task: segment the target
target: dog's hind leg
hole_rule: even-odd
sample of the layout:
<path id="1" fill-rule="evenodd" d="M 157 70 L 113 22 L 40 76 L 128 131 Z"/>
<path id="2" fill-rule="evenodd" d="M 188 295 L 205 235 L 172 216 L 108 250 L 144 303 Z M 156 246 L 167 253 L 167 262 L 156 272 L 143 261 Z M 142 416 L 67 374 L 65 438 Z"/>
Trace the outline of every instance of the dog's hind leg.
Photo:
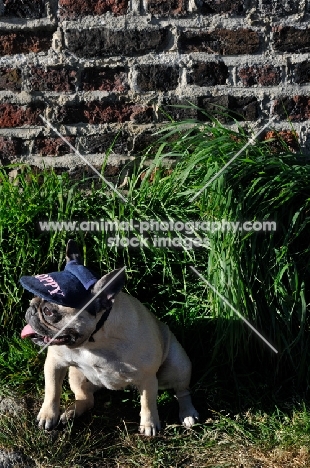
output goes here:
<path id="1" fill-rule="evenodd" d="M 166 359 L 160 368 L 157 374 L 159 382 L 159 388 L 165 389 L 173 388 L 179 404 L 179 417 L 182 424 L 186 427 L 191 427 L 198 421 L 199 415 L 192 403 L 189 387 L 191 375 L 191 363 L 185 351 L 177 340 L 175 336 L 171 333 L 169 349 Z"/>
<path id="2" fill-rule="evenodd" d="M 72 419 L 81 415 L 86 411 L 92 408 L 94 404 L 94 398 L 93 394 L 96 389 L 95 385 L 88 381 L 84 375 L 78 368 L 70 366 L 69 371 L 69 381 L 70 387 L 73 392 L 75 396 L 75 402 L 62 414 L 60 418 L 61 422 L 65 423 L 68 419 Z"/>
<path id="3" fill-rule="evenodd" d="M 198 412 L 197 412 L 192 403 L 191 397 L 190 393 L 188 389 L 182 390 L 176 390 L 176 397 L 178 401 L 179 405 L 179 417 L 181 422 L 184 426 L 189 428 L 193 426 L 197 421 L 198 423 L 199 416 Z"/>

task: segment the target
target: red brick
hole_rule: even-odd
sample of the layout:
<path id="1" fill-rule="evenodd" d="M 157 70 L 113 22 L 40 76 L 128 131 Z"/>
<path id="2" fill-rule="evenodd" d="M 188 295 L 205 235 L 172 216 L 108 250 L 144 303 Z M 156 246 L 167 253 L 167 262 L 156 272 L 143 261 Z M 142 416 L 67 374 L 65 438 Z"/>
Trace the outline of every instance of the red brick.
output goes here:
<path id="1" fill-rule="evenodd" d="M 118 122 L 124 122 L 130 120 L 130 116 L 132 115 L 132 105 L 128 104 L 114 103 L 110 103 L 95 101 L 86 104 L 84 113 L 87 119 L 90 124 L 94 124 Z"/>
<path id="2" fill-rule="evenodd" d="M 123 103 L 119 102 L 115 103 L 94 101 L 86 104 L 84 112 L 88 123 L 92 124 L 96 124 L 118 122 L 133 121 L 138 124 L 147 123 L 151 122 L 153 119 L 153 112 L 152 108 L 134 104 L 132 103 Z"/>
<path id="3" fill-rule="evenodd" d="M 139 134 L 135 136 L 134 143 L 134 152 L 135 154 L 139 153 L 143 153 L 151 144 L 152 146 L 156 144 L 158 140 L 158 136 L 153 134 L 155 133 L 151 131 L 146 131 L 144 132 Z"/>
<path id="4" fill-rule="evenodd" d="M 165 17 L 170 16 L 184 15 L 187 11 L 187 0 L 148 0 L 147 5 L 147 9 L 149 13 L 153 15 Z"/>
<path id="5" fill-rule="evenodd" d="M 169 27 L 157 29 L 156 28 L 116 30 L 103 28 L 97 28 L 80 30 L 72 29 L 67 29 L 65 33 L 65 38 L 68 50 L 69 50 L 79 57 L 85 57 L 90 58 L 120 55 L 131 56 L 145 54 L 152 51 L 157 52 L 161 51 L 167 46 L 169 38 Z"/>
<path id="6" fill-rule="evenodd" d="M 146 124 L 150 123 L 154 121 L 154 111 L 153 107 L 149 106 L 137 105 L 132 105 L 132 113 L 130 117 L 130 120 L 137 124 Z"/>
<path id="7" fill-rule="evenodd" d="M 141 154 L 145 153 L 146 149 L 151 148 L 151 153 L 149 153 L 149 156 L 155 155 L 159 148 L 161 144 L 160 139 L 159 141 L 158 135 L 154 134 L 154 130 L 147 130 L 135 136 L 134 143 L 134 151 L 133 149 L 134 154 Z M 171 151 L 173 147 L 167 144 L 170 143 L 174 143 L 179 140 L 179 135 L 176 133 L 166 138 L 165 140 L 166 144 L 165 148 L 165 152 Z"/>
<path id="8" fill-rule="evenodd" d="M 0 104 L 0 128 L 6 128 L 21 127 L 27 125 L 42 125 L 42 121 L 38 115 L 43 112 L 44 108 L 44 104 L 40 103 L 36 103 L 31 105 L 26 106 L 22 106 L 13 104 L 6 103 L 4 104 Z"/>
<path id="9" fill-rule="evenodd" d="M 21 54 L 32 52 L 37 53 L 43 51 L 47 51 L 51 47 L 52 41 L 53 32 L 49 30 L 43 31 L 37 31 L 33 30 L 31 31 L 20 31 L 12 33 L 8 33 L 7 31 L 0 31 L 0 56 L 6 55 Z"/>
<path id="10" fill-rule="evenodd" d="M 285 52 L 302 53 L 310 51 L 310 29 L 299 29 L 291 26 L 287 26 L 281 27 L 274 27 L 274 46 L 277 51 L 281 52 Z"/>
<path id="11" fill-rule="evenodd" d="M 113 123 L 129 121 L 133 121 L 136 123 L 149 123 L 153 121 L 153 111 L 152 107 L 139 105 L 133 103 L 119 102 L 121 101 L 115 102 L 113 100 L 107 99 L 108 100 L 94 101 L 86 103 L 82 103 L 77 106 L 62 106 L 57 110 L 53 120 L 55 123 L 62 124 L 72 124 L 85 123 L 94 124 Z"/>
<path id="12" fill-rule="evenodd" d="M 46 70 L 42 68 L 37 68 L 33 67 L 30 71 L 31 75 L 29 79 L 30 86 L 32 91 L 44 91 L 67 92 L 75 92 L 76 71 L 72 69 L 66 68 L 49 68 Z"/>
<path id="13" fill-rule="evenodd" d="M 253 121 L 257 119 L 258 113 L 258 105 L 256 97 L 237 97 L 229 95 L 223 95 L 225 96 L 207 97 L 198 97 L 198 106 L 203 112 L 198 112 L 198 118 L 201 120 L 209 120 L 209 118 L 216 118 L 223 122 L 227 122 L 235 120 L 240 121 L 244 120 Z"/>
<path id="14" fill-rule="evenodd" d="M 77 19 L 87 15 L 101 15 L 107 12 L 111 12 L 116 15 L 122 15 L 126 14 L 128 7 L 128 0 L 59 0 L 59 14 L 61 19 Z"/>
<path id="15" fill-rule="evenodd" d="M 266 65 L 262 66 L 256 65 L 245 67 L 239 69 L 238 74 L 241 78 L 242 82 L 245 86 L 253 86 L 258 84 L 262 86 L 271 86 L 278 85 L 281 81 L 281 71 L 280 67 L 275 67 L 272 65 Z"/>
<path id="16" fill-rule="evenodd" d="M 205 86 L 224 85 L 229 75 L 228 68 L 223 62 L 200 62 L 192 65 L 192 70 L 188 74 L 188 83 L 193 84 L 199 86 Z"/>
<path id="17" fill-rule="evenodd" d="M 74 180 L 79 182 L 79 188 L 89 190 L 89 179 L 92 178 L 93 180 L 94 188 L 100 190 L 102 187 L 102 183 L 99 179 L 95 180 L 93 178 L 94 173 L 92 168 L 85 165 L 83 166 L 78 166 L 70 170 L 69 173 L 70 180 Z M 119 182 L 119 177 L 121 174 L 122 168 L 124 164 L 120 157 L 117 161 L 114 161 L 114 164 L 100 165 L 94 163 L 93 167 L 102 174 L 102 170 L 104 176 L 115 185 Z M 63 169 L 62 171 L 59 173 L 63 173 Z"/>
<path id="18" fill-rule="evenodd" d="M 87 68 L 83 70 L 81 79 L 82 83 L 82 90 L 87 91 L 99 90 L 102 91 L 124 92 L 128 91 L 129 87 L 128 80 L 128 74 L 125 67 L 120 67 L 110 68 L 104 67 L 106 68 Z"/>
<path id="19" fill-rule="evenodd" d="M 174 90 L 178 86 L 179 76 L 179 66 L 155 65 L 140 65 L 136 67 L 138 72 L 137 80 L 137 84 L 141 91 L 163 91 Z"/>
<path id="20" fill-rule="evenodd" d="M 225 13 L 244 14 L 244 0 L 194 0 L 197 6 L 200 13 L 204 14 L 215 13 Z"/>
<path id="21" fill-rule="evenodd" d="M 211 54 L 232 55 L 251 54 L 256 53 L 259 49 L 260 42 L 258 33 L 249 29 L 239 29 L 235 30 L 221 29 L 205 32 L 199 30 L 194 30 L 181 32 L 179 42 L 179 47 L 182 53 L 203 52 Z"/>
<path id="22" fill-rule="evenodd" d="M 274 102 L 274 113 L 279 114 L 280 118 L 286 120 L 288 118 L 292 121 L 302 121 L 310 119 L 310 96 L 300 96 L 288 97 L 284 97 Z"/>
<path id="23" fill-rule="evenodd" d="M 298 135 L 295 131 L 287 130 L 282 130 L 277 132 L 275 131 L 269 131 L 264 135 L 264 140 L 274 140 L 268 142 L 268 146 L 273 153 L 277 153 L 282 152 L 287 150 L 287 148 L 291 151 L 299 151 L 300 147 Z"/>
<path id="24" fill-rule="evenodd" d="M 106 177 L 110 177 L 110 178 L 119 176 L 121 173 L 121 164 L 119 160 L 119 164 L 117 166 L 115 165 L 109 165 L 105 166 L 104 171 L 104 176 Z"/>
<path id="25" fill-rule="evenodd" d="M 82 147 L 83 153 L 89 154 L 104 153 L 110 149 L 113 153 L 118 154 L 123 154 L 127 153 L 130 144 L 129 140 L 129 134 L 124 131 L 119 133 L 111 132 L 106 133 L 98 135 L 89 135 L 86 137 L 81 137 L 79 142 Z"/>
<path id="26" fill-rule="evenodd" d="M 60 156 L 65 154 L 72 153 L 72 151 L 68 145 L 60 138 L 49 138 L 39 137 L 34 140 L 34 144 L 33 153 L 35 154 L 39 154 L 43 156 L 52 155 L 56 156 Z M 65 139 L 74 146 L 75 144 L 75 137 L 69 136 L 65 136 Z"/>
<path id="27" fill-rule="evenodd" d="M 20 69 L 10 68 L 0 68 L 0 90 L 19 91 L 20 91 L 21 87 L 22 80 L 21 77 L 21 71 Z"/>
<path id="28" fill-rule="evenodd" d="M 0 160 L 4 165 L 9 164 L 16 160 L 21 154 L 22 150 L 22 147 L 21 140 L 17 138 L 0 137 Z"/>
<path id="29" fill-rule="evenodd" d="M 5 8 L 5 16 L 10 16 L 22 18 L 36 19 L 40 18 L 44 16 L 45 4 L 45 0 L 4 0 Z"/>
<path id="30" fill-rule="evenodd" d="M 84 103 L 76 105 L 61 106 L 57 108 L 55 114 L 52 119 L 54 123 L 61 124 L 72 124 L 87 123 L 87 119 L 84 113 Z"/>
<path id="31" fill-rule="evenodd" d="M 197 106 L 197 98 L 192 96 L 187 98 L 178 98 L 174 96 L 167 96 L 159 106 L 158 119 L 159 122 L 167 121 L 173 119 L 174 121 L 178 121 L 186 119 L 197 119 L 197 108 L 193 106 Z"/>
<path id="32" fill-rule="evenodd" d="M 301 84 L 308 83 L 310 82 L 310 62 L 307 60 L 296 65 L 295 68 L 294 79 L 295 83 Z"/>
<path id="33" fill-rule="evenodd" d="M 300 0 L 271 0 L 273 1 L 267 0 L 261 0 L 261 11 L 265 14 L 270 14 L 280 16 L 285 16 L 293 14 L 298 13 L 299 10 Z"/>

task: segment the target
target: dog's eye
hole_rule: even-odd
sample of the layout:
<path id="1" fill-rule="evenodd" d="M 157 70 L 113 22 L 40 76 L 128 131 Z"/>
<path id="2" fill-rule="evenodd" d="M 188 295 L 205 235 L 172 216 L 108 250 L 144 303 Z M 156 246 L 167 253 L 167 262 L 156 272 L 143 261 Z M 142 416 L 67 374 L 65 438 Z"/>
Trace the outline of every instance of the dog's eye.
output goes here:
<path id="1" fill-rule="evenodd" d="M 44 307 L 43 310 L 44 315 L 48 316 L 52 316 L 53 315 L 53 311 L 51 311 L 48 307 Z"/>

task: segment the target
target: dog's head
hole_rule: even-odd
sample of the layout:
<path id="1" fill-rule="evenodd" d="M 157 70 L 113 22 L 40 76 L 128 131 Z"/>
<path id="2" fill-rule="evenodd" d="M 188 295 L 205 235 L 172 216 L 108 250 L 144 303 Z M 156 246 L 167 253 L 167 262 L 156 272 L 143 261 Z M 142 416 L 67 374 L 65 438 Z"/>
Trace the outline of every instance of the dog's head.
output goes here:
<path id="1" fill-rule="evenodd" d="M 36 295 L 30 302 L 30 306 L 26 312 L 26 320 L 28 324 L 24 328 L 21 333 L 22 338 L 31 338 L 33 342 L 41 346 L 50 345 L 65 345 L 69 347 L 76 347 L 91 339 L 93 334 L 97 331 L 98 323 L 105 319 L 112 307 L 115 297 L 122 288 L 125 281 L 124 269 L 115 270 L 98 279 L 87 269 L 82 264 L 81 255 L 75 242 L 71 240 L 68 243 L 66 252 L 67 264 L 64 271 L 40 275 L 22 277 L 20 281 L 23 287 Z"/>

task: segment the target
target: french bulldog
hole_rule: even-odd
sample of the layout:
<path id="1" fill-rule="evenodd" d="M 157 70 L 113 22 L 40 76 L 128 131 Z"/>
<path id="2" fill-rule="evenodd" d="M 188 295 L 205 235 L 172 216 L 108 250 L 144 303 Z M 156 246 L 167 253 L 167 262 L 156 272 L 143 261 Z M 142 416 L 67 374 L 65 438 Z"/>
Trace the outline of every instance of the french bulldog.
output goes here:
<path id="1" fill-rule="evenodd" d="M 19 280 L 24 288 L 35 294 L 26 313 L 27 324 L 21 332 L 22 338 L 31 338 L 34 343 L 48 348 L 44 369 L 45 379 L 45 398 L 37 419 L 40 427 L 46 430 L 52 430 L 60 421 L 64 423 L 92 408 L 94 404 L 94 392 L 103 387 L 113 390 L 123 389 L 128 386 L 135 386 L 140 393 L 141 405 L 139 432 L 147 436 L 155 436 L 160 428 L 157 406 L 158 389 L 174 389 L 179 405 L 179 416 L 183 426 L 191 428 L 198 419 L 198 414 L 192 403 L 189 388 L 191 373 L 191 363 L 186 353 L 166 324 L 158 320 L 143 304 L 133 297 L 121 291 L 125 281 L 125 268 L 113 271 L 98 280 L 82 263 L 82 258 L 75 241 L 71 240 L 67 244 L 66 255 L 67 263 L 64 271 L 23 277 Z M 62 383 L 69 368 L 69 385 L 75 396 L 75 403 L 60 415 L 60 402 Z"/>

